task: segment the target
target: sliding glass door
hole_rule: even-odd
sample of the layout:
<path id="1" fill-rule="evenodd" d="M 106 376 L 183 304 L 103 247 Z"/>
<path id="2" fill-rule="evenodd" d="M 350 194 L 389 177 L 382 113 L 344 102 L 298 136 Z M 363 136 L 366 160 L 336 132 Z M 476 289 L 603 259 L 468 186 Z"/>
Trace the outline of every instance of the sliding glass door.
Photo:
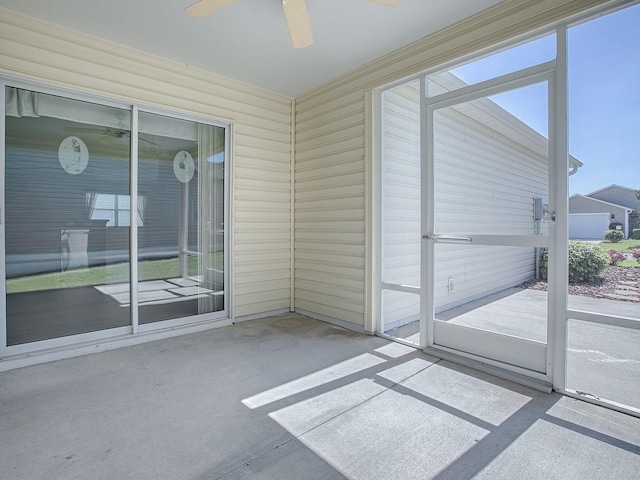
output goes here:
<path id="1" fill-rule="evenodd" d="M 19 352 L 130 333 L 225 316 L 225 240 L 227 127 L 158 113 L 140 112 L 132 107 L 100 104 L 6 85 L 5 94 L 3 227 L 3 321 L 0 347 Z"/>

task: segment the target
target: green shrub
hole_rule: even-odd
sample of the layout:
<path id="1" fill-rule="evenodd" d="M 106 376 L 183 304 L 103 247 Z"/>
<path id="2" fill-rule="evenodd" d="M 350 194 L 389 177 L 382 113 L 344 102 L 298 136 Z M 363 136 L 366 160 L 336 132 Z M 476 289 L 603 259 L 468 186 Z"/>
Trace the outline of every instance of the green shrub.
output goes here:
<path id="1" fill-rule="evenodd" d="M 616 243 L 624 239 L 624 234 L 622 231 L 618 230 L 611 229 L 606 232 L 604 236 L 604 240 L 611 243 Z"/>
<path id="2" fill-rule="evenodd" d="M 632 234 L 632 238 L 640 240 L 640 228 L 636 228 L 638 229 L 633 229 Z"/>
<path id="3" fill-rule="evenodd" d="M 570 241 L 568 250 L 569 264 L 569 283 L 589 283 L 595 281 L 610 262 L 610 257 L 599 245 L 575 241 Z M 546 281 L 548 276 L 548 251 L 544 249 L 541 257 L 540 270 L 541 278 Z"/>

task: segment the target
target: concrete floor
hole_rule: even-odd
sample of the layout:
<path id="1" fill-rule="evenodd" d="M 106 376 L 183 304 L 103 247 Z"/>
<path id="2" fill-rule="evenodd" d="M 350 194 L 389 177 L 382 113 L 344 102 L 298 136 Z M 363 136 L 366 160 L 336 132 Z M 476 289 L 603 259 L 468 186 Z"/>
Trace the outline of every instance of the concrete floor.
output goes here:
<path id="1" fill-rule="evenodd" d="M 640 330 L 602 325 L 570 319 L 568 323 L 567 388 L 588 393 L 590 397 L 595 397 L 640 409 L 640 348 Z M 436 319 L 538 341 L 547 342 L 547 292 L 517 288 L 512 288 L 437 314 Z M 571 309 L 635 318 L 640 322 L 640 304 L 636 303 L 569 295 L 569 304 Z M 419 322 L 414 322 L 388 332 L 389 336 L 419 344 Z"/>
<path id="2" fill-rule="evenodd" d="M 294 313 L 174 338 L 0 373 L 0 476 L 3 480 L 36 479 L 165 479 L 450 479 L 637 479 L 640 468 L 640 419 L 555 394 L 546 394 L 424 355 L 414 349 L 376 337 L 360 335 Z"/>

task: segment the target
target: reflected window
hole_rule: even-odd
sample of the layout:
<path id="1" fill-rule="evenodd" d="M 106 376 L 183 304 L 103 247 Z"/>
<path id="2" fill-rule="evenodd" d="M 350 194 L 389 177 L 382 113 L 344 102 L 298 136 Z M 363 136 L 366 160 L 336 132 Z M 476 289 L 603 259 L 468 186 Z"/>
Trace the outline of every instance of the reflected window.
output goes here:
<path id="1" fill-rule="evenodd" d="M 90 203 L 91 215 L 91 220 L 107 220 L 106 227 L 129 227 L 131 215 L 130 199 L 130 195 L 123 195 L 99 193 L 92 193 L 87 195 L 88 201 Z M 145 201 L 144 197 L 138 196 L 137 219 L 137 225 L 140 227 L 144 225 L 144 207 Z"/>

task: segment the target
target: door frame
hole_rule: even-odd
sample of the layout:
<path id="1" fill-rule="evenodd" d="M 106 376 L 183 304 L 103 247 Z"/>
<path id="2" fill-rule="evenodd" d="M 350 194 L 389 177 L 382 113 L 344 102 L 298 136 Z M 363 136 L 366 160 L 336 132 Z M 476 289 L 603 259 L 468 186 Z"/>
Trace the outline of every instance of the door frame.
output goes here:
<path id="1" fill-rule="evenodd" d="M 438 322 L 435 318 L 435 243 L 462 244 L 488 245 L 534 247 L 548 247 L 550 256 L 554 245 L 552 237 L 554 229 L 549 229 L 549 236 L 519 235 L 508 236 L 498 235 L 474 235 L 470 237 L 445 237 L 437 234 L 434 215 L 435 199 L 434 163 L 435 159 L 434 114 L 437 110 L 525 87 L 542 83 L 547 84 L 548 116 L 550 121 L 557 102 L 555 84 L 556 60 L 547 62 L 432 97 L 421 94 L 421 114 L 422 176 L 421 180 L 422 228 L 421 282 L 424 287 L 421 297 L 421 346 L 432 351 L 442 351 L 493 364 L 502 368 L 550 382 L 548 355 L 548 343 L 540 342 L 476 328 Z M 555 156 L 552 146 L 556 135 L 549 120 L 548 164 L 547 188 L 552 189 L 551 177 L 555 174 Z M 550 276 L 547 313 L 547 342 L 552 342 L 552 298 L 556 289 Z M 420 89 L 425 93 L 426 79 L 422 76 Z M 549 209 L 556 211 L 548 191 Z"/>
<path id="2" fill-rule="evenodd" d="M 550 78 L 550 88 L 555 89 L 555 99 L 549 112 L 550 155 L 555 157 L 555 169 L 551 173 L 548 196 L 550 204 L 556 206 L 549 214 L 555 217 L 555 221 L 549 223 L 549 242 L 548 275 L 555 283 L 555 287 L 549 289 L 548 307 L 547 372 L 543 376 L 528 371 L 521 372 L 511 366 L 461 353 L 450 353 L 433 346 L 433 329 L 429 329 L 427 304 L 421 301 L 420 318 L 420 347 L 428 353 L 501 376 L 522 384 L 548 390 L 552 389 L 569 396 L 640 417 L 638 408 L 606 399 L 587 396 L 567 386 L 568 319 L 599 325 L 615 326 L 635 331 L 640 330 L 639 319 L 570 309 L 568 303 L 568 177 L 570 173 L 568 145 L 568 81 L 567 76 L 568 30 L 575 25 L 610 14 L 636 4 L 637 0 L 620 0 L 580 12 L 570 17 L 564 18 L 548 28 L 526 34 L 433 67 L 389 82 L 372 90 L 373 120 L 369 134 L 373 144 L 371 148 L 375 168 L 371 169 L 367 186 L 378 194 L 370 195 L 372 215 L 376 228 L 370 230 L 375 236 L 370 240 L 372 265 L 368 268 L 372 275 L 374 291 L 368 296 L 372 301 L 371 310 L 379 330 L 382 325 L 382 291 L 398 291 L 420 295 L 424 288 L 387 284 L 382 281 L 381 266 L 383 259 L 382 213 L 383 191 L 382 186 L 384 116 L 381 112 L 382 96 L 385 91 L 416 81 L 421 82 L 420 91 L 425 92 L 425 76 L 459 64 L 464 61 L 470 61 L 545 34 L 556 33 L 556 50 L 555 69 Z M 426 158 L 426 131 L 424 124 L 426 105 L 421 101 L 421 157 Z M 376 330 L 381 336 L 409 345 L 416 345 Z M 428 253 L 427 242 L 422 240 L 421 256 L 426 257 Z M 420 273 L 423 280 L 427 277 L 426 273 Z M 426 204 L 427 198 L 422 198 L 422 204 Z"/>

